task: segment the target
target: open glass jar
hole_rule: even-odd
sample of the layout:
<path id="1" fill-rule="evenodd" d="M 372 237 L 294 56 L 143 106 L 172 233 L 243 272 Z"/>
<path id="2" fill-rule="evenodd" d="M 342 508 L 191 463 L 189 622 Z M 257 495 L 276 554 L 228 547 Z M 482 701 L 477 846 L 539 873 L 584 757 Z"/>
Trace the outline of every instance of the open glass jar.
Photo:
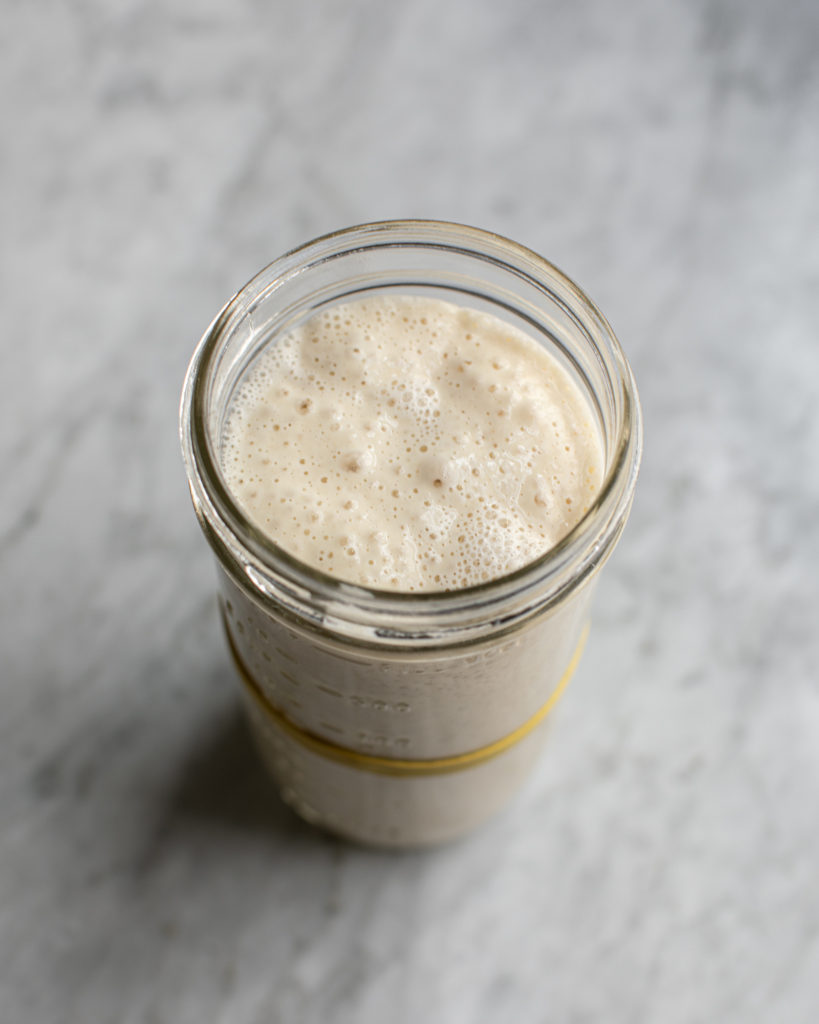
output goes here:
<path id="1" fill-rule="evenodd" d="M 641 411 L 631 371 L 609 325 L 583 292 L 547 261 L 507 239 L 469 227 L 433 221 L 393 221 L 354 227 L 313 241 L 269 265 L 226 304 L 200 342 L 188 370 L 181 403 L 182 444 L 195 512 L 218 561 L 223 621 L 255 736 L 285 800 L 305 819 L 356 840 L 390 846 L 429 844 L 454 838 L 480 823 L 504 804 L 528 774 L 543 740 L 547 717 L 578 660 L 584 638 L 593 583 L 625 526 L 641 455 Z M 602 486 L 588 512 L 564 539 L 540 558 L 501 579 L 454 591 L 409 593 L 368 589 L 338 580 L 291 557 L 247 517 L 228 488 L 220 466 L 220 446 L 226 417 L 240 379 L 261 351 L 321 309 L 383 291 L 432 297 L 488 312 L 524 330 L 562 363 L 587 399 L 602 440 L 606 468 Z"/>

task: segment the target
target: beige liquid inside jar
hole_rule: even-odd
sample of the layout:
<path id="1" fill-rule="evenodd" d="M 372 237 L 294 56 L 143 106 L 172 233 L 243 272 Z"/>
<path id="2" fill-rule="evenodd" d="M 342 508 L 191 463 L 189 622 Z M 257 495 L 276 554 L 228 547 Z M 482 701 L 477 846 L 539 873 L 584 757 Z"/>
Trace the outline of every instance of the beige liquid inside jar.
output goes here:
<path id="1" fill-rule="evenodd" d="M 305 819 L 351 839 L 386 846 L 428 845 L 460 836 L 502 807 L 526 778 L 543 743 L 551 713 L 578 660 L 585 635 L 594 580 L 620 535 L 631 503 L 641 452 L 640 412 L 632 374 L 608 324 L 582 292 L 544 259 L 506 239 L 471 228 L 438 222 L 406 221 L 366 225 L 317 239 L 268 266 L 225 306 L 196 350 L 187 375 L 181 409 L 182 442 L 195 511 L 218 560 L 224 625 L 254 735 L 285 800 Z M 225 423 L 238 387 L 259 353 L 320 311 L 365 297 L 388 295 L 428 297 L 493 315 L 538 341 L 561 365 L 587 401 L 601 440 L 604 465 L 602 484 L 588 511 L 561 541 L 537 559 L 500 578 L 460 589 L 413 593 L 364 587 L 340 580 L 289 555 L 249 517 L 227 483 L 219 458 Z"/>

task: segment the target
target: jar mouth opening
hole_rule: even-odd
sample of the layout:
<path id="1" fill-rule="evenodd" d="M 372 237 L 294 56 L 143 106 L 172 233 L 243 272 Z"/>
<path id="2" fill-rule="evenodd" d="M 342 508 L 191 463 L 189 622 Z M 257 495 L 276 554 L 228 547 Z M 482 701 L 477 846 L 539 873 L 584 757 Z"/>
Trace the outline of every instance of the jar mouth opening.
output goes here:
<path id="1" fill-rule="evenodd" d="M 191 493 L 200 522 L 224 567 L 245 580 L 256 593 L 282 599 L 293 613 L 326 625 L 330 620 L 375 625 L 380 635 L 393 632 L 400 636 L 423 629 L 422 620 L 434 612 L 437 624 L 491 614 L 498 627 L 508 616 L 510 622 L 557 599 L 565 590 L 578 585 L 602 563 L 619 536 L 629 510 L 642 450 L 642 426 L 639 400 L 630 367 L 609 324 L 584 292 L 554 265 L 528 248 L 491 232 L 450 222 L 423 220 L 393 220 L 360 225 L 333 232 L 293 249 L 258 273 L 226 303 L 203 336 L 187 369 L 180 409 L 180 434 Z M 326 260 L 377 250 L 408 250 L 434 247 L 456 256 L 476 257 L 532 284 L 564 309 L 592 344 L 607 376 L 617 420 L 606 459 L 607 469 L 600 488 L 586 513 L 559 542 L 534 560 L 502 576 L 458 589 L 409 591 L 375 588 L 349 582 L 302 562 L 280 547 L 249 518 L 229 489 L 220 465 L 218 442 L 210 428 L 211 376 L 227 336 L 237 323 L 252 316 L 262 298 Z"/>

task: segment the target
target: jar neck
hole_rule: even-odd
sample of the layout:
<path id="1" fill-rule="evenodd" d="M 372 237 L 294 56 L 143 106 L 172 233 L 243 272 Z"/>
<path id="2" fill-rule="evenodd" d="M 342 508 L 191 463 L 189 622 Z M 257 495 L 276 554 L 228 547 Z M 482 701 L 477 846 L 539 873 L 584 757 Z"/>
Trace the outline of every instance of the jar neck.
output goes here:
<path id="1" fill-rule="evenodd" d="M 224 569 L 242 589 L 273 614 L 355 644 L 393 648 L 471 643 L 514 630 L 559 602 L 593 575 L 612 551 L 627 518 L 641 455 L 641 413 L 631 371 L 610 326 L 583 292 L 551 264 L 521 246 L 493 234 L 458 225 L 425 221 L 399 221 L 366 225 L 325 236 L 277 260 L 255 277 L 224 307 L 197 347 L 186 377 L 181 410 L 181 434 L 191 491 L 199 520 Z M 343 582 L 294 559 L 248 519 L 227 488 L 218 460 L 222 426 L 236 384 L 261 349 L 321 308 L 376 290 L 424 292 L 505 315 L 550 349 L 572 370 L 597 415 L 605 451 L 606 473 L 596 500 L 570 533 L 539 559 L 506 576 L 472 587 L 444 592 L 403 593 L 375 590 Z"/>

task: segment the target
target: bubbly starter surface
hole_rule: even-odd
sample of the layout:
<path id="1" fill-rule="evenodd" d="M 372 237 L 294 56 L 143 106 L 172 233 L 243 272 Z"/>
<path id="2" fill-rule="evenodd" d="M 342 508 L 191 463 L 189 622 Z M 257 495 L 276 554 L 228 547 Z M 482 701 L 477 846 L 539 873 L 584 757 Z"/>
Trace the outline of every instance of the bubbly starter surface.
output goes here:
<path id="1" fill-rule="evenodd" d="M 497 578 L 537 558 L 561 539 L 586 512 L 601 484 L 604 452 L 588 404 L 566 370 L 529 336 L 491 315 L 426 297 L 388 295 L 332 306 L 263 351 L 240 383 L 225 424 L 221 458 L 229 486 L 246 512 L 276 543 L 303 562 L 346 581 L 396 591 L 451 590 Z"/>

